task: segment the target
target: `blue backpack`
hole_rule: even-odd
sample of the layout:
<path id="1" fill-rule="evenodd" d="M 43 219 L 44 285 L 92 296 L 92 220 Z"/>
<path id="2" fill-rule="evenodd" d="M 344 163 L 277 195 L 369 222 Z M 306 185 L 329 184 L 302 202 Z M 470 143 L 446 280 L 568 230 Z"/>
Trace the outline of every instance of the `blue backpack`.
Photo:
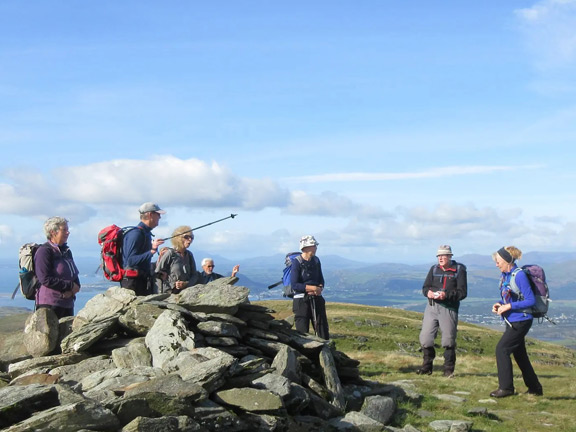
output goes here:
<path id="1" fill-rule="evenodd" d="M 295 258 L 301 265 L 302 261 L 301 252 L 291 252 L 286 255 L 285 260 L 285 267 L 283 271 L 282 281 L 283 287 L 283 297 L 293 298 L 295 293 L 292 289 L 290 279 L 291 281 L 291 273 L 293 261 Z"/>

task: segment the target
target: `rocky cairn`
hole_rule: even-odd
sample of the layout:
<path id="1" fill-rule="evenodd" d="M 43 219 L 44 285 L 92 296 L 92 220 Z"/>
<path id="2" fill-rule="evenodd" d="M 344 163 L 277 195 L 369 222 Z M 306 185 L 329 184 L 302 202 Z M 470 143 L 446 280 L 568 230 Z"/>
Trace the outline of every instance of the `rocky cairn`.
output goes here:
<path id="1" fill-rule="evenodd" d="M 296 332 L 288 321 L 275 319 L 273 310 L 248 302 L 249 288 L 234 285 L 238 278 L 223 278 L 208 284 L 188 288 L 178 295 L 161 294 L 138 298 L 129 290 L 114 286 L 91 299 L 76 316 L 58 320 L 50 310 L 42 309 L 29 316 L 22 338 L 28 354 L 5 365 L 2 376 L 4 384 L 0 389 L 0 428 L 10 432 L 38 430 L 53 431 L 307 431 L 345 430 L 368 431 L 395 430 L 384 426 L 393 418 L 397 398 L 410 397 L 399 387 L 360 380 L 357 361 L 336 350 L 331 342 Z"/>

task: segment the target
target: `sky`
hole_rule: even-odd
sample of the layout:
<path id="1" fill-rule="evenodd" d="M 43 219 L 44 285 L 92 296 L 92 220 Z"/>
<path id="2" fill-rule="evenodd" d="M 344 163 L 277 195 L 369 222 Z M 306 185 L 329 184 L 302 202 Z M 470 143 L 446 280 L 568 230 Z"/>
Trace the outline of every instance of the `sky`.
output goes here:
<path id="1" fill-rule="evenodd" d="M 296 251 L 300 236 L 313 234 L 320 244 L 318 255 L 338 255 L 359 261 L 416 263 L 433 261 L 438 245 L 451 244 L 455 255 L 489 254 L 505 245 L 515 245 L 524 251 L 576 251 L 576 0 L 395 1 L 389 0 L 243 1 L 33 1 L 24 9 L 19 1 L 0 0 L 0 258 L 16 258 L 21 243 L 44 240 L 42 224 L 50 215 L 67 217 L 71 230 L 69 243 L 76 256 L 98 256 L 97 232 L 111 223 L 123 226 L 137 224 L 139 204 L 151 200 L 167 211 L 154 233 L 165 238 L 179 225 L 199 226 L 235 214 L 239 216 L 197 230 L 193 247 L 235 260 Z"/>

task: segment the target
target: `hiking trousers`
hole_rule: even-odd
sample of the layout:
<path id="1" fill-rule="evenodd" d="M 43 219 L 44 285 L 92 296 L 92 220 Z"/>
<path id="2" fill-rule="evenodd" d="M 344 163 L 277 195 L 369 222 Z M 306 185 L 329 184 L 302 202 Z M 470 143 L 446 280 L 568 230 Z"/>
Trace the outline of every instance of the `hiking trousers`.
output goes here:
<path id="1" fill-rule="evenodd" d="M 439 328 L 442 334 L 441 339 L 442 348 L 454 348 L 456 344 L 458 317 L 458 312 L 444 307 L 433 301 L 428 303 L 425 310 L 420 334 L 419 338 L 420 344 L 423 348 L 429 348 L 434 347 L 434 341 L 437 335 Z"/>
<path id="2" fill-rule="evenodd" d="M 128 289 L 134 291 L 137 296 L 145 296 L 153 294 L 153 282 L 151 276 L 138 276 L 134 278 L 123 278 L 120 282 L 120 287 Z"/>
<path id="3" fill-rule="evenodd" d="M 310 296 L 306 295 L 304 298 L 293 298 L 293 312 L 295 316 L 295 326 L 297 331 L 304 334 L 309 332 L 310 321 L 318 337 L 328 340 L 329 338 L 329 330 L 326 312 L 325 299 L 321 296 Z"/>
<path id="4" fill-rule="evenodd" d="M 513 369 L 511 357 L 512 354 L 521 371 L 525 385 L 530 389 L 540 389 L 541 385 L 531 363 L 526 350 L 525 337 L 532 325 L 533 319 L 510 323 L 512 327 L 506 325 L 504 333 L 496 347 L 496 357 L 498 373 L 499 389 L 514 391 L 513 376 Z"/>

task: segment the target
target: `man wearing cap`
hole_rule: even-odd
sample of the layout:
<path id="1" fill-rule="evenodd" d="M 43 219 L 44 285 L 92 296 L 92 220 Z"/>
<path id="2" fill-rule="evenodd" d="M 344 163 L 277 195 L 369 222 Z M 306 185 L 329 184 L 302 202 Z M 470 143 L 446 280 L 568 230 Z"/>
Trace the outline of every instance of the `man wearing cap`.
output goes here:
<path id="1" fill-rule="evenodd" d="M 466 267 L 452 259 L 452 248 L 448 245 L 443 245 L 438 248 L 437 254 L 438 264 L 431 266 L 422 288 L 423 295 L 429 299 L 424 314 L 421 332 L 419 338 L 423 354 L 423 364 L 417 371 L 418 374 L 429 375 L 433 372 L 433 361 L 436 355 L 434 341 L 439 328 L 442 334 L 441 340 L 444 351 L 444 376 L 453 377 L 456 359 L 456 338 L 458 319 L 459 302 L 467 297 L 467 274 Z"/>
<path id="2" fill-rule="evenodd" d="M 300 245 L 301 255 L 292 260 L 292 267 L 290 275 L 291 286 L 295 293 L 293 300 L 293 310 L 295 317 L 295 326 L 297 331 L 303 333 L 307 333 L 311 322 L 318 337 L 329 340 L 329 330 L 326 312 L 325 301 L 322 296 L 322 292 L 324 287 L 324 279 L 320 261 L 316 254 L 317 248 L 319 244 L 312 235 L 305 235 L 300 240 Z"/>
<path id="3" fill-rule="evenodd" d="M 161 239 L 156 239 L 152 240 L 153 235 L 152 230 L 158 226 L 161 215 L 166 213 L 157 204 L 150 202 L 146 202 L 140 206 L 139 210 L 140 216 L 140 223 L 133 229 L 129 229 L 125 231 L 123 239 L 122 260 L 123 258 L 123 268 L 137 270 L 137 275 L 129 277 L 125 277 L 120 283 L 122 287 L 133 290 L 138 295 L 148 295 L 153 293 L 153 274 L 151 264 L 152 257 L 156 254 L 159 246 L 165 242 Z"/>

